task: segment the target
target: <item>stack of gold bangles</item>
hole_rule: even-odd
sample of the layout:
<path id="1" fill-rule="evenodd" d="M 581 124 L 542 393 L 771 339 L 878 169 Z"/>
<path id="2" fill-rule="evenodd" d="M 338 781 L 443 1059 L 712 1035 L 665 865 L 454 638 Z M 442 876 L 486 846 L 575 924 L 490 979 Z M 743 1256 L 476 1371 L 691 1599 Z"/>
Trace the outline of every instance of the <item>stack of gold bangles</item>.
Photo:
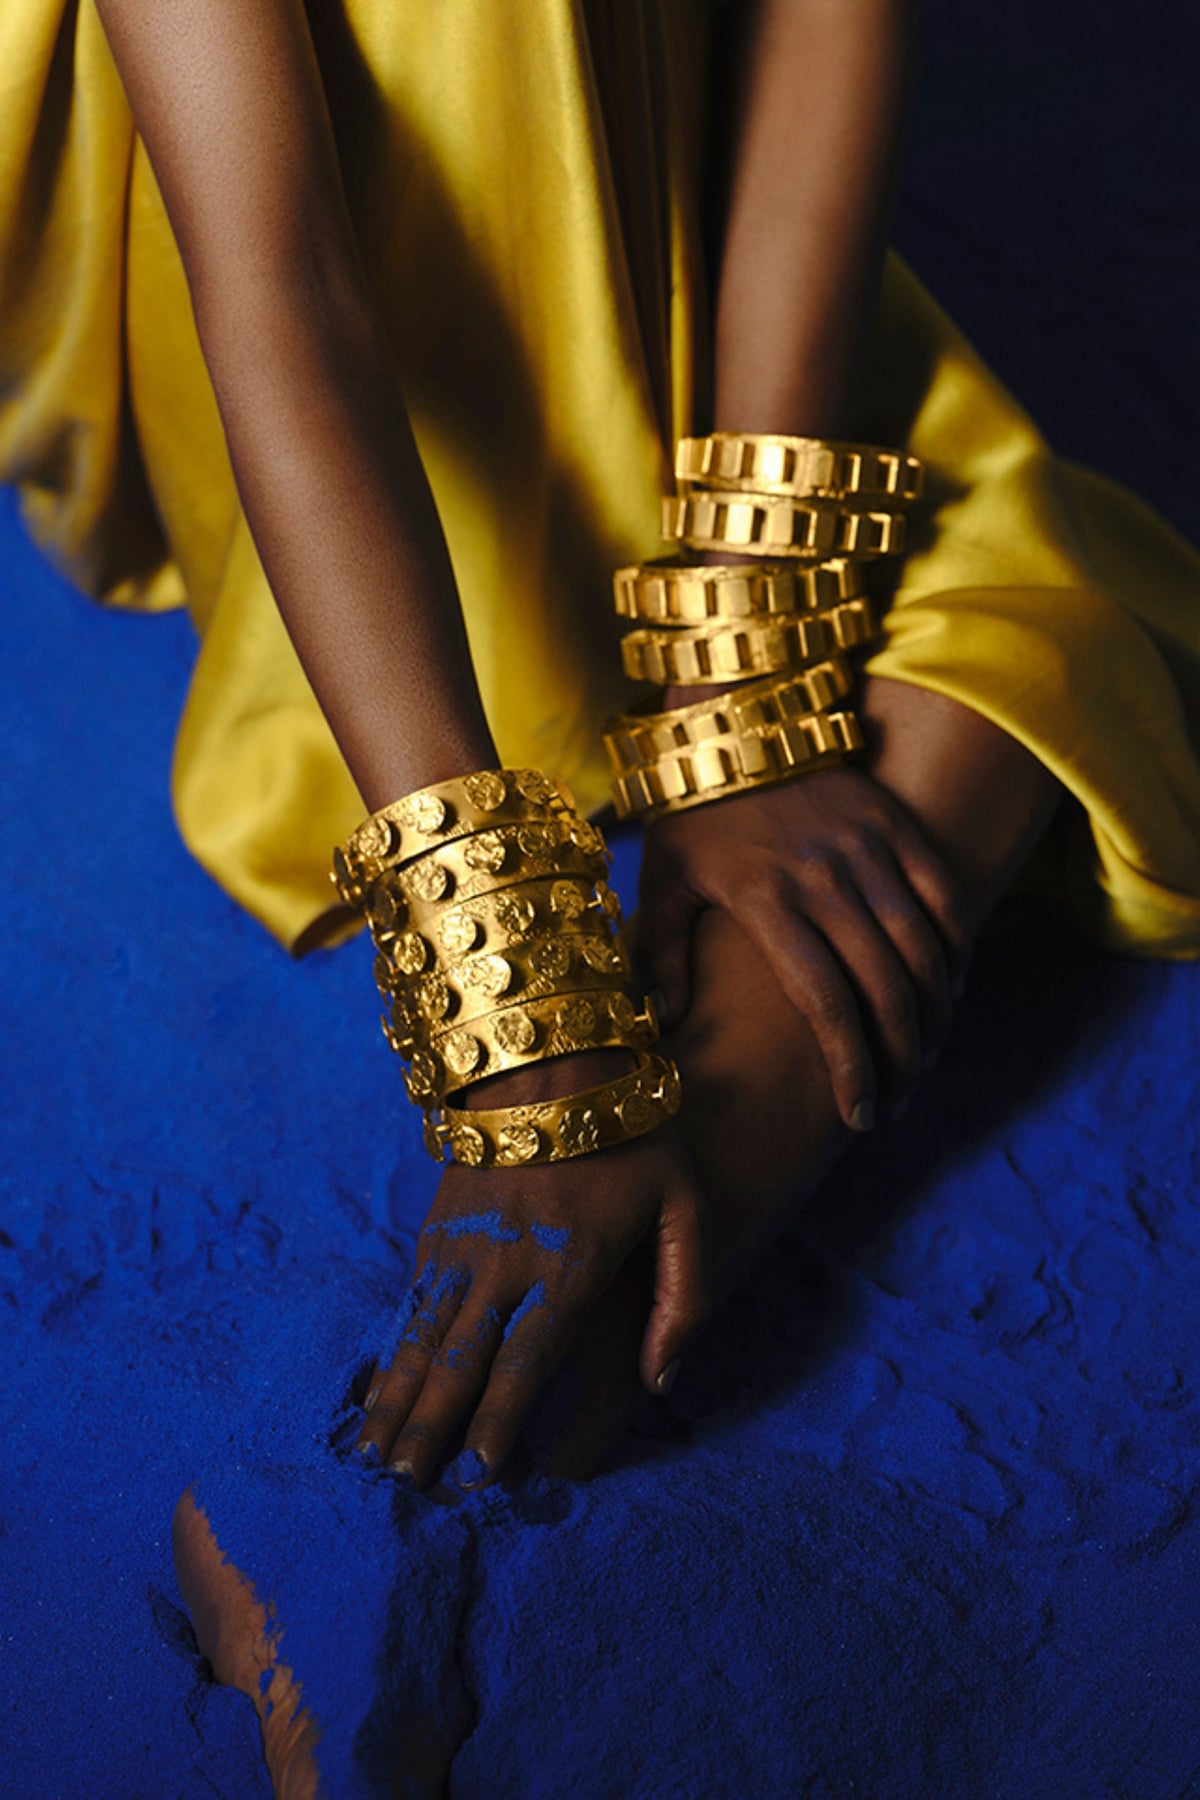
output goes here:
<path id="1" fill-rule="evenodd" d="M 630 970 L 618 899 L 606 880 L 610 858 L 599 829 L 580 817 L 566 788 L 535 769 L 485 770 L 414 792 L 373 814 L 334 853 L 333 879 L 344 901 L 365 912 L 375 941 L 375 978 L 389 1008 L 382 1024 L 388 1043 L 408 1064 L 405 1080 L 409 1095 L 425 1112 L 425 1145 L 439 1162 L 448 1148 L 455 1161 L 473 1166 L 516 1165 L 565 1159 L 638 1137 L 678 1110 L 679 1076 L 672 1061 L 652 1051 L 659 1029 L 649 1000 L 638 1009 L 629 991 Z M 537 1103 L 488 1110 L 450 1105 L 447 1097 L 478 1079 L 561 1053 L 617 1046 L 635 1053 L 632 1070 L 588 1091 Z"/>
<path id="2" fill-rule="evenodd" d="M 614 580 L 615 610 L 632 624 L 621 643 L 625 673 L 660 687 L 737 685 L 665 711 L 658 695 L 609 721 L 605 733 L 618 815 L 651 818 L 839 763 L 864 744 L 856 714 L 841 705 L 854 680 L 846 655 L 871 642 L 879 628 L 862 581 L 862 562 L 904 549 L 905 507 L 922 493 L 922 465 L 900 450 L 801 438 L 716 433 L 678 441 L 676 463 L 679 492 L 663 499 L 663 536 L 694 550 L 753 559 L 725 565 L 676 555 L 617 570 Z"/>

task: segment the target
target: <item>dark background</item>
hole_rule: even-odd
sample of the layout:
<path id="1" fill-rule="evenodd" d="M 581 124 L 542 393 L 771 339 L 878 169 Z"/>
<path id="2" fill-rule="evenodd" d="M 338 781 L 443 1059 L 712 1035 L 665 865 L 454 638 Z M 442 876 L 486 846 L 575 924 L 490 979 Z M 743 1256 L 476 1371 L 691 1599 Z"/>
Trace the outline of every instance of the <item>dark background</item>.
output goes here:
<path id="1" fill-rule="evenodd" d="M 1200 304 L 1200 7 L 1190 0 L 1119 5 L 1110 0 L 921 0 L 911 113 L 893 232 L 896 247 L 1037 421 L 1055 449 L 1130 485 L 1187 535 L 1200 543 L 1200 356 L 1196 317 Z"/>

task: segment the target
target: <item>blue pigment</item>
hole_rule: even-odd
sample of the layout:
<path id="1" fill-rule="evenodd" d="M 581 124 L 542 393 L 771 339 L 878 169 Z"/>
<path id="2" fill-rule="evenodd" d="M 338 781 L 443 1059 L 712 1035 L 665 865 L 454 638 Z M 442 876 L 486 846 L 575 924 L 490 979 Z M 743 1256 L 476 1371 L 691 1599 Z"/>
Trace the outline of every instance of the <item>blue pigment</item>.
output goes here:
<path id="1" fill-rule="evenodd" d="M 562 1254 L 569 1245 L 572 1233 L 569 1228 L 561 1228 L 534 1223 L 529 1228 L 530 1234 L 540 1247 L 555 1254 Z"/>
<path id="2" fill-rule="evenodd" d="M 510 1316 L 503 1334 L 505 1339 L 509 1338 L 521 1322 L 533 1311 L 545 1306 L 547 1298 L 544 1281 L 538 1281 L 531 1287 Z"/>
<path id="3" fill-rule="evenodd" d="M 250 1700 L 209 1684 L 173 1578 L 169 1528 L 175 1498 L 194 1481 L 226 1550 L 276 1606 L 283 1649 L 322 1725 L 318 1757 L 331 1800 L 393 1793 L 398 1769 L 441 1767 L 409 1792 L 535 1800 L 750 1792 L 774 1800 L 960 1795 L 1019 1800 L 1114 1794 L 1174 1800 L 1194 1790 L 1200 1579 L 1200 1340 L 1194 1273 L 1200 1253 L 1193 1121 L 1200 1115 L 1200 967 L 1111 959 L 1074 937 L 1038 930 L 983 942 L 948 1052 L 903 1122 L 867 1140 L 689 1354 L 673 1397 L 587 1486 L 491 1487 L 447 1509 L 329 1449 L 362 1420 L 346 1396 L 394 1320 L 436 1177 L 372 1021 L 370 957 L 363 941 L 295 966 L 183 851 L 168 806 L 168 767 L 195 646 L 187 617 L 106 614 L 79 601 L 30 551 L 0 495 L 0 711 L 6 730 L 0 866 L 0 979 L 8 1016 L 0 1153 L 0 1507 L 6 1792 L 270 1799 Z M 1155 161 L 1155 116 L 1186 117 L 1195 58 L 1093 27 L 1096 5 L 1069 4 L 1059 35 L 1087 60 L 1088 82 L 1064 83 L 1055 59 L 1023 90 L 996 72 L 1040 29 L 1032 0 L 972 9 L 932 0 L 898 220 L 901 247 L 947 276 L 963 314 L 1069 454 L 1097 447 L 1195 532 L 1187 421 L 1159 407 L 1152 442 L 1138 424 L 1148 389 L 1174 392 L 1195 277 L 1187 257 L 1130 293 L 1095 283 L 1092 244 L 1102 201 L 1106 243 L 1143 247 L 1146 194 L 1180 217 L 1193 202 L 1195 158 Z M 1129 123 L 1080 236 L 1055 232 L 1091 132 L 1081 93 Z M 1069 339 L 1084 302 L 1094 342 L 1139 356 L 1103 355 L 1103 426 Z M 633 840 L 614 833 L 619 891 L 633 897 Z M 1037 269 L 995 302 L 996 267 Z M 997 141 L 1019 176 L 996 183 Z M 978 69 L 966 108 L 957 70 Z"/>
<path id="4" fill-rule="evenodd" d="M 438 1228 L 443 1237 L 454 1238 L 471 1235 L 483 1236 L 496 1243 L 514 1243 L 520 1240 L 521 1232 L 519 1227 L 505 1223 L 499 1209 L 494 1209 L 486 1213 L 460 1216 L 443 1221 Z"/>
<path id="5" fill-rule="evenodd" d="M 461 1451 L 448 1472 L 449 1478 L 462 1488 L 466 1489 L 484 1483 L 490 1474 L 489 1465 L 477 1451 L 468 1448 Z"/>

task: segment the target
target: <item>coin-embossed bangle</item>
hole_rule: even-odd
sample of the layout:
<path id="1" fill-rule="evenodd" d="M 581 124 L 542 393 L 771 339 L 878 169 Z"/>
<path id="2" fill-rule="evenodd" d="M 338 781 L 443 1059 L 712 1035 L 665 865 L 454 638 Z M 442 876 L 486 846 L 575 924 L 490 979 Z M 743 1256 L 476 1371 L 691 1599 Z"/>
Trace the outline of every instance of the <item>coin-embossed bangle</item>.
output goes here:
<path id="1" fill-rule="evenodd" d="M 497 826 L 575 814 L 574 802 L 566 786 L 534 769 L 483 770 L 421 789 L 371 814 L 334 853 L 332 878 L 344 901 L 361 906 L 370 883 L 386 868 L 400 865 L 443 844 Z"/>
<path id="2" fill-rule="evenodd" d="M 433 1034 L 425 1044 L 406 1040 L 393 1025 L 385 1024 L 385 1037 L 397 1053 L 411 1062 L 404 1081 L 410 1098 L 425 1108 L 439 1102 L 447 1095 L 482 1078 L 559 1055 L 601 1048 L 650 1049 L 658 1037 L 658 1021 L 649 999 L 640 1013 L 628 994 L 575 990 L 497 1009 L 478 1021 Z"/>
<path id="3" fill-rule="evenodd" d="M 858 510 L 836 500 L 815 499 L 808 501 L 773 498 L 762 494 L 720 495 L 698 491 L 682 496 L 664 496 L 662 503 L 662 536 L 699 548 L 775 555 L 872 557 L 902 551 L 906 539 L 904 514 L 876 509 Z"/>
<path id="4" fill-rule="evenodd" d="M 540 997 L 581 988 L 614 991 L 624 986 L 629 976 L 629 957 L 623 938 L 597 933 L 562 933 L 516 943 L 503 952 L 484 952 L 455 963 L 440 963 L 417 972 L 394 968 L 388 992 L 394 994 L 393 1023 L 415 1026 L 422 1019 L 428 1030 L 485 1016 L 499 1003 Z"/>
<path id="5" fill-rule="evenodd" d="M 471 1166 L 506 1166 L 565 1160 L 625 1142 L 649 1132 L 678 1110 L 680 1099 L 679 1074 L 672 1060 L 652 1052 L 638 1052 L 636 1069 L 603 1085 L 558 1099 L 500 1109 L 442 1108 L 442 1122 L 426 1121 L 426 1146 L 441 1161 L 443 1144 L 449 1147 L 453 1159 Z"/>
<path id="6" fill-rule="evenodd" d="M 498 890 L 467 899 L 433 903 L 404 902 L 383 925 L 383 934 L 390 941 L 411 923 L 445 957 L 456 959 L 475 951 L 505 949 L 511 944 L 536 935 L 570 928 L 587 929 L 597 916 L 611 919 L 620 915 L 619 901 L 607 881 L 590 876 L 552 874 L 521 879 Z"/>
<path id="7" fill-rule="evenodd" d="M 765 675 L 813 663 L 834 653 L 865 645 L 876 633 L 877 622 L 869 599 L 859 597 L 826 610 L 773 619 L 719 623 L 694 628 L 638 629 L 625 633 L 621 648 L 623 668 L 631 678 L 661 685 L 700 685 L 748 675 Z"/>
<path id="8" fill-rule="evenodd" d="M 840 657 L 807 670 L 761 678 L 674 709 L 658 711 L 646 702 L 608 720 L 602 736 L 615 774 L 694 746 L 712 737 L 761 731 L 831 707 L 849 692 L 851 684 L 850 666 Z"/>
<path id="9" fill-rule="evenodd" d="M 723 565 L 688 563 L 677 557 L 663 557 L 616 570 L 613 580 L 614 606 L 618 616 L 660 626 L 700 625 L 715 620 L 767 617 L 828 607 L 859 596 L 864 592 L 862 567 L 855 559 L 840 557 L 809 565 L 798 561 Z"/>
<path id="10" fill-rule="evenodd" d="M 420 907 L 472 899 L 538 876 L 581 876 L 600 882 L 606 874 L 611 860 L 600 833 L 586 820 L 550 820 L 498 827 L 446 844 L 400 869 L 384 870 L 367 889 L 366 904 L 373 927 L 384 931 L 395 928 L 395 921 L 406 919 Z"/>
<path id="11" fill-rule="evenodd" d="M 717 432 L 705 437 L 679 439 L 676 450 L 675 473 L 681 483 L 800 497 L 808 495 L 840 497 L 852 494 L 885 498 L 899 505 L 919 499 L 923 489 L 923 465 L 917 458 L 897 449 L 813 438 Z"/>
<path id="12" fill-rule="evenodd" d="M 619 817 L 653 818 L 842 763 L 847 755 L 862 748 L 865 740 L 855 714 L 843 711 L 818 713 L 765 731 L 719 737 L 615 776 L 613 787 L 614 801 Z"/>

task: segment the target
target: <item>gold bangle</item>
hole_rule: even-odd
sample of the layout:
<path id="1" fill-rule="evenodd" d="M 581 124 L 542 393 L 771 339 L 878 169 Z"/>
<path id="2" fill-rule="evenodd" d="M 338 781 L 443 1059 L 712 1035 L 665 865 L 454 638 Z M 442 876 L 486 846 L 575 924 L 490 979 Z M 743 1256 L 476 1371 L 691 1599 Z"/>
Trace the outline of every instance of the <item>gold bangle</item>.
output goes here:
<path id="1" fill-rule="evenodd" d="M 411 904 L 404 909 L 400 930 L 411 924 L 446 958 L 458 959 L 475 951 L 505 949 L 511 944 L 536 935 L 566 929 L 589 929 L 593 916 L 615 919 L 620 915 L 620 902 L 607 882 L 590 877 L 549 875 L 519 880 L 499 890 L 470 900 L 426 905 Z M 394 926 L 381 933 L 390 945 L 398 934 Z"/>
<path id="2" fill-rule="evenodd" d="M 923 465 L 917 458 L 895 449 L 812 438 L 716 432 L 705 437 L 680 439 L 676 448 L 675 474 L 682 483 L 799 497 L 808 495 L 838 497 L 854 494 L 879 496 L 904 505 L 919 498 L 923 489 Z"/>
<path id="3" fill-rule="evenodd" d="M 618 570 L 614 576 L 614 603 L 617 616 L 656 625 L 700 625 L 713 620 L 767 617 L 825 608 L 863 595 L 862 567 L 851 558 L 836 558 L 808 566 L 799 562 L 714 565 L 688 564 L 676 558 L 660 558 Z"/>
<path id="4" fill-rule="evenodd" d="M 599 1087 L 557 1099 L 499 1109 L 459 1109 L 445 1106 L 441 1124 L 427 1119 L 426 1145 L 440 1161 L 446 1144 L 455 1160 L 471 1166 L 508 1166 L 569 1159 L 630 1140 L 651 1131 L 678 1110 L 680 1095 L 679 1073 L 671 1060 L 651 1052 L 637 1052 L 637 1068 Z"/>
<path id="5" fill-rule="evenodd" d="M 565 786 L 535 769 L 482 770 L 418 790 L 370 815 L 334 853 L 332 879 L 346 903 L 361 907 L 371 882 L 386 869 L 400 866 L 444 844 L 497 826 L 574 815 L 574 801 Z"/>
<path id="6" fill-rule="evenodd" d="M 852 509 L 834 500 L 775 499 L 767 495 L 721 496 L 702 491 L 680 496 L 664 496 L 662 503 L 662 536 L 684 542 L 696 548 L 777 555 L 786 554 L 826 558 L 837 556 L 873 557 L 902 551 L 905 541 L 905 517 L 902 513 Z"/>
<path id="7" fill-rule="evenodd" d="M 623 938 L 591 933 L 563 933 L 513 944 L 505 953 L 486 952 L 456 964 L 443 964 L 415 970 L 394 969 L 390 985 L 380 991 L 393 996 L 392 1022 L 400 1032 L 416 1036 L 423 1025 L 425 1031 L 465 1024 L 486 1016 L 500 1003 L 508 1004 L 581 989 L 613 991 L 624 986 L 630 974 L 628 953 Z"/>
<path id="8" fill-rule="evenodd" d="M 749 675 L 765 675 L 804 665 L 865 644 L 875 635 L 877 623 L 869 600 L 860 597 L 824 611 L 767 620 L 734 622 L 680 629 L 640 629 L 626 633 L 621 648 L 623 668 L 630 678 L 665 685 L 699 685 Z"/>
<path id="9" fill-rule="evenodd" d="M 821 712 L 765 731 L 718 737 L 615 776 L 613 787 L 615 807 L 621 819 L 636 815 L 653 818 L 836 765 L 865 744 L 860 725 L 853 712 Z"/>
<path id="10" fill-rule="evenodd" d="M 603 736 L 613 770 L 618 773 L 695 746 L 712 737 L 760 732 L 815 712 L 824 711 L 849 692 L 852 679 L 848 664 L 839 657 L 804 671 L 763 678 L 672 710 L 654 710 L 644 703 L 607 721 Z"/>
<path id="11" fill-rule="evenodd" d="M 420 908 L 478 898 L 535 877 L 580 876 L 601 883 L 611 860 L 599 831 L 587 821 L 562 819 L 497 827 L 442 846 L 404 867 L 384 871 L 368 888 L 366 903 L 369 917 L 377 930 L 394 930 Z"/>
<path id="12" fill-rule="evenodd" d="M 409 1097 L 420 1106 L 432 1105 L 451 1093 L 482 1078 L 556 1056 L 601 1048 L 649 1049 L 658 1038 L 658 1021 L 648 998 L 641 1013 L 625 992 L 572 991 L 497 1009 L 468 1027 L 456 1026 L 431 1036 L 427 1042 L 408 1041 L 386 1020 L 384 1034 L 392 1048 L 411 1063 L 404 1080 Z"/>

